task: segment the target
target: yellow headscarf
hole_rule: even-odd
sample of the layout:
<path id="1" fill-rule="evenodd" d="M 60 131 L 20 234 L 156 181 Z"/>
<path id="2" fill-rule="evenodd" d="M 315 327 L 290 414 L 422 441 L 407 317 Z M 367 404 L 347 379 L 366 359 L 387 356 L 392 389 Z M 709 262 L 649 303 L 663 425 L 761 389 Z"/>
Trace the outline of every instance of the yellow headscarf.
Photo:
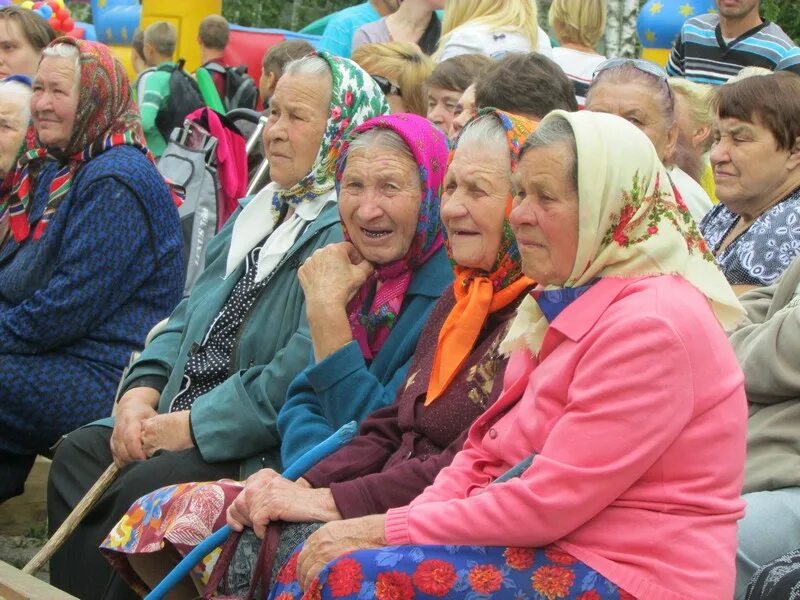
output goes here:
<path id="1" fill-rule="evenodd" d="M 682 276 L 707 297 L 717 318 L 727 330 L 741 322 L 744 312 L 733 291 L 719 269 L 686 206 L 674 193 L 665 169 L 649 139 L 637 128 L 624 119 L 613 115 L 584 111 L 577 113 L 554 111 L 543 120 L 541 125 L 552 119 L 564 119 L 570 124 L 576 140 L 578 165 L 579 231 L 576 259 L 568 280 L 561 286 L 550 286 L 544 289 L 571 288 L 585 285 L 597 278 L 612 277 L 630 278 L 671 274 Z M 509 352 L 526 346 L 537 355 L 549 324 L 533 297 L 528 296 L 523 301 L 500 350 Z"/>

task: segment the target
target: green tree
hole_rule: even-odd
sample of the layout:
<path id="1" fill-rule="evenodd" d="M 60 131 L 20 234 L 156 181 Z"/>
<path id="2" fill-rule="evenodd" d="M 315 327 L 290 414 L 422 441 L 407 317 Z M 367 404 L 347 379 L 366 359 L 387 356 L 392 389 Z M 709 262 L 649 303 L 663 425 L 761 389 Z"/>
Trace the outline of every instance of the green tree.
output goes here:
<path id="1" fill-rule="evenodd" d="M 800 44 L 800 8 L 795 0 L 762 0 L 762 15 L 767 19 L 780 25 L 787 34 L 794 39 L 796 43 Z"/>
<path id="2" fill-rule="evenodd" d="M 342 9 L 360 3 L 352 0 L 223 0 L 223 15 L 231 22 L 244 26 L 278 28 L 293 30 L 298 30 L 319 18 Z"/>

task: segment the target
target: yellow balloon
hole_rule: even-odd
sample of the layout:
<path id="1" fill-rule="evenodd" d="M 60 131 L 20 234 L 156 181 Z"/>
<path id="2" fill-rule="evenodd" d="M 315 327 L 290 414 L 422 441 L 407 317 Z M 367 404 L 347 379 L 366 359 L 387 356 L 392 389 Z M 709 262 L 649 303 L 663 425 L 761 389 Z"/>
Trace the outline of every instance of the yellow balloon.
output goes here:
<path id="1" fill-rule="evenodd" d="M 27 1 L 22 2 L 20 6 L 25 9 L 29 9 L 29 10 L 33 9 L 34 2 L 30 0 L 25 0 Z"/>
<path id="2" fill-rule="evenodd" d="M 61 9 L 62 8 L 66 5 L 65 4 L 64 0 L 55 0 L 55 1 Z"/>

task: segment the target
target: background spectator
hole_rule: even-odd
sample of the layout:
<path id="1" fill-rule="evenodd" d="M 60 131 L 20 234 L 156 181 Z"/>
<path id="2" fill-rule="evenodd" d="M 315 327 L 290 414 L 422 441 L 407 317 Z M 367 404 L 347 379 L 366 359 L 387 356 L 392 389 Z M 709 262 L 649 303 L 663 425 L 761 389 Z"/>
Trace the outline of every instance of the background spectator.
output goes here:
<path id="1" fill-rule="evenodd" d="M 144 31 L 138 27 L 131 41 L 131 63 L 137 76 L 143 72 L 147 67 L 146 61 L 144 55 Z"/>
<path id="2" fill-rule="evenodd" d="M 525 52 L 538 51 L 550 57 L 552 50 L 548 35 L 538 26 L 537 13 L 537 3 L 531 0 L 447 0 L 441 38 L 435 58 L 439 62 L 464 54 L 483 54 L 492 58 L 498 58 L 507 52 Z"/>
<path id="3" fill-rule="evenodd" d="M 800 78 L 791 73 L 776 73 L 768 76 L 753 77 L 717 88 L 712 105 L 716 115 L 715 142 L 710 155 L 716 186 L 716 194 L 720 201 L 702 221 L 701 230 L 722 271 L 739 295 L 750 288 L 773 284 L 800 252 L 800 233 L 796 225 L 800 217 L 800 119 Z"/>
<path id="4" fill-rule="evenodd" d="M 55 33 L 50 25 L 34 11 L 13 6 L 0 7 L 0 79 L 17 74 L 33 77 L 37 69 L 42 50 L 55 38 Z"/>
<path id="5" fill-rule="evenodd" d="M 288 40 L 279 43 L 268 49 L 263 58 L 262 65 L 262 72 L 259 82 L 259 92 L 265 111 L 268 107 L 268 102 L 274 91 L 278 81 L 282 75 L 287 64 L 310 54 L 314 52 L 314 47 L 304 40 Z"/>
<path id="6" fill-rule="evenodd" d="M 15 164 L 23 149 L 23 141 L 30 125 L 30 110 L 31 86 L 19 81 L 9 80 L 0 81 L 0 183 L 13 171 Z M 9 191 L 7 185 L 0 185 L 0 192 L 4 195 Z M 0 241 L 6 236 L 1 234 Z"/>
<path id="7" fill-rule="evenodd" d="M 673 93 L 678 131 L 678 137 L 672 162 L 690 177 L 699 183 L 714 202 L 716 197 L 714 189 L 713 174 L 707 156 L 713 142 L 712 132 L 714 117 L 711 111 L 710 102 L 713 88 L 705 84 L 698 84 L 682 78 L 669 78 L 669 84 Z"/>
<path id="8" fill-rule="evenodd" d="M 452 121 L 456 105 L 464 91 L 473 83 L 476 78 L 492 64 L 492 60 L 482 54 L 464 54 L 441 62 L 437 65 L 426 82 L 427 92 L 427 118 L 443 131 L 450 133 Z"/>
<path id="9" fill-rule="evenodd" d="M 478 109 L 494 107 L 538 121 L 551 111 L 557 109 L 576 111 L 578 108 L 572 84 L 558 65 L 550 59 L 537 53 L 510 53 L 490 66 L 487 70 L 477 78 L 475 85 L 475 102 Z"/>
<path id="10" fill-rule="evenodd" d="M 156 124 L 158 113 L 166 104 L 170 94 L 170 70 L 161 70 L 160 67 L 176 67 L 173 58 L 177 44 L 177 30 L 171 23 L 162 21 L 151 24 L 144 30 L 144 55 L 148 68 L 141 73 L 135 86 L 142 120 L 142 126 L 148 147 L 156 157 L 160 157 L 166 147 L 167 142 Z"/>
<path id="11" fill-rule="evenodd" d="M 384 92 L 392 113 L 410 112 L 425 117 L 427 113 L 426 82 L 434 69 L 435 63 L 414 44 L 402 42 L 364 44 L 354 51 L 352 59 L 373 77 Z"/>
<path id="12" fill-rule="evenodd" d="M 450 139 L 454 142 L 467 123 L 478 114 L 475 98 L 475 83 L 472 83 L 463 93 L 456 104 L 453 114 L 453 117 L 449 134 Z"/>
<path id="13" fill-rule="evenodd" d="M 549 24 L 559 44 L 552 51 L 552 58 L 561 67 L 573 84 L 579 107 L 584 107 L 585 97 L 596 69 L 606 58 L 594 49 L 606 30 L 606 0 L 553 0 L 549 10 Z"/>
<path id="14" fill-rule="evenodd" d="M 350 57 L 354 34 L 361 26 L 375 21 L 392 13 L 398 9 L 401 0 L 369 0 L 360 4 L 346 8 L 333 14 L 326 26 L 318 46 L 320 50 L 324 50 L 343 57 Z"/>
<path id="15" fill-rule="evenodd" d="M 206 67 L 211 63 L 218 65 L 224 69 L 228 66 L 224 60 L 224 53 L 228 43 L 230 33 L 228 21 L 222 16 L 213 14 L 204 18 L 201 22 L 197 39 L 201 53 L 201 66 Z M 226 95 L 226 74 L 215 70 L 209 70 L 220 99 L 224 99 Z"/>
<path id="16" fill-rule="evenodd" d="M 724 83 L 746 66 L 757 66 L 774 70 L 788 70 L 800 74 L 800 51 L 790 37 L 776 24 L 763 20 L 760 15 L 760 0 L 740 0 L 736 2 L 717 0 L 718 12 L 687 19 L 673 45 L 666 71 L 672 76 L 683 77 L 695 82 L 717 85 Z"/>
<path id="17" fill-rule="evenodd" d="M 403 0 L 397 11 L 380 20 L 364 25 L 357 30 L 353 38 L 352 51 L 365 43 L 406 42 L 416 44 L 426 54 L 431 55 L 435 50 L 441 34 L 441 22 L 434 11 L 443 8 L 445 0 Z"/>

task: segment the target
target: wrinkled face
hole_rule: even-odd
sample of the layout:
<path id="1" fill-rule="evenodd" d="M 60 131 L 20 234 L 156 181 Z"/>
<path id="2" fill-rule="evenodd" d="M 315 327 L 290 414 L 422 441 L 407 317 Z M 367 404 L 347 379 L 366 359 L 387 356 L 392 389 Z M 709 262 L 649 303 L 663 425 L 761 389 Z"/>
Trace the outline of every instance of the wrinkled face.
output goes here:
<path id="1" fill-rule="evenodd" d="M 453 257 L 456 263 L 462 267 L 478 269 L 490 272 L 497 259 L 502 240 L 506 205 L 511 194 L 510 159 L 508 152 L 499 153 L 469 145 L 457 147 L 446 175 L 440 211 L 442 223 L 446 229 Z"/>
<path id="2" fill-rule="evenodd" d="M 678 129 L 669 127 L 666 118 L 651 89 L 638 83 L 600 83 L 593 88 L 587 100 L 586 109 L 595 112 L 602 112 L 617 115 L 627 120 L 636 126 L 646 134 L 653 144 L 659 157 L 664 161 L 670 157 L 674 148 Z"/>
<path id="3" fill-rule="evenodd" d="M 428 104 L 427 118 L 446 134 L 450 132 L 454 113 L 456 105 L 462 94 L 462 92 L 435 87 L 430 87 L 427 94 Z"/>
<path id="4" fill-rule="evenodd" d="M 16 74 L 21 74 L 32 78 L 36 72 L 40 54 L 27 40 L 18 24 L 10 19 L 1 19 L 0 24 L 0 79 Z"/>
<path id="5" fill-rule="evenodd" d="M 471 84 L 464 92 L 461 96 L 455 108 L 449 136 L 451 140 L 455 140 L 462 129 L 478 112 L 475 103 L 475 85 Z"/>
<path id="6" fill-rule="evenodd" d="M 516 238 L 522 260 L 522 269 L 527 276 L 542 285 L 561 285 L 565 283 L 573 270 L 578 246 L 578 195 L 566 166 L 571 165 L 570 149 L 563 142 L 549 146 L 530 150 L 524 154 L 515 174 L 515 185 L 517 190 L 512 211 L 509 219 Z"/>
<path id="7" fill-rule="evenodd" d="M 714 137 L 715 141 L 710 154 L 710 160 L 713 168 L 717 196 L 729 209 L 738 214 L 751 212 L 753 205 L 761 204 L 775 195 L 780 188 L 785 185 L 789 172 L 797 167 L 797 155 L 785 150 L 778 149 L 777 141 L 771 131 L 758 123 L 746 122 L 731 118 L 718 120 L 715 128 Z"/>
<path id="8" fill-rule="evenodd" d="M 284 75 L 279 81 L 270 100 L 269 119 L 264 131 L 264 145 L 272 180 L 287 189 L 300 181 L 312 168 L 320 147 L 328 118 L 330 93 L 327 83 L 304 75 Z"/>
<path id="9" fill-rule="evenodd" d="M 405 256 L 411 246 L 416 231 L 422 192 L 418 167 L 415 161 L 393 149 L 381 146 L 358 148 L 349 153 L 342 177 L 338 202 L 342 221 L 351 237 L 352 242 L 363 256 L 372 264 L 387 264 Z"/>
<path id="10" fill-rule="evenodd" d="M 759 8 L 760 0 L 715 0 L 720 13 L 720 15 L 726 18 L 740 18 L 748 15 Z"/>
<path id="11" fill-rule="evenodd" d="M 40 64 L 33 83 L 33 93 L 31 101 L 31 110 L 33 122 L 40 140 L 44 145 L 65 150 L 72 136 L 78 107 L 79 95 L 78 79 L 72 59 L 57 57 L 45 57 Z"/>
<path id="12" fill-rule="evenodd" d="M 4 178 L 12 168 L 23 141 L 28 124 L 24 119 L 22 112 L 16 102 L 0 98 L 0 179 Z"/>

